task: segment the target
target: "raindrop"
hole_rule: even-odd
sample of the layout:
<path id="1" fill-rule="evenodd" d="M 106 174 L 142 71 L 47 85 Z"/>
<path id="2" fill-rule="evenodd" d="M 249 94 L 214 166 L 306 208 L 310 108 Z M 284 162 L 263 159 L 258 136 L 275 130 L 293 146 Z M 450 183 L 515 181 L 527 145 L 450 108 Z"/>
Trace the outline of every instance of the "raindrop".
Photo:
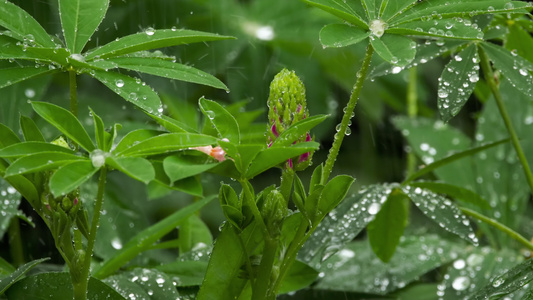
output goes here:
<path id="1" fill-rule="evenodd" d="M 402 71 L 402 67 L 396 66 L 394 67 L 393 67 L 391 72 L 393 73 L 391 74 L 397 74 L 401 72 Z"/>
<path id="2" fill-rule="evenodd" d="M 468 287 L 470 283 L 470 279 L 468 277 L 464 276 L 460 276 L 456 278 L 455 279 L 452 283 L 452 288 L 458 291 L 462 291 L 468 288 Z"/>
<path id="3" fill-rule="evenodd" d="M 381 207 L 381 204 L 379 203 L 373 203 L 369 206 L 368 211 L 368 213 L 372 215 L 376 215 L 379 211 Z"/>
<path id="4" fill-rule="evenodd" d="M 147 29 L 144 31 L 146 35 L 151 36 L 153 36 L 155 33 L 155 29 L 151 27 L 147 27 L 149 28 L 145 28 Z"/>
<path id="5" fill-rule="evenodd" d="M 255 36 L 259 39 L 262 40 L 269 41 L 274 39 L 275 35 L 273 28 L 270 26 L 261 26 L 260 28 L 259 26 L 255 32 Z"/>
<path id="6" fill-rule="evenodd" d="M 123 80 L 120 79 L 115 81 L 115 85 L 120 88 L 124 86 L 124 84 L 125 84 Z"/>
<path id="7" fill-rule="evenodd" d="M 118 250 L 122 249 L 123 246 L 121 240 L 117 237 L 116 237 L 112 239 L 111 244 L 114 249 Z"/>
<path id="8" fill-rule="evenodd" d="M 205 113 L 210 120 L 213 120 L 215 117 L 215 113 L 213 111 L 209 110 L 207 111 L 205 111 Z"/>
<path id="9" fill-rule="evenodd" d="M 460 260 L 457 260 L 453 263 L 453 267 L 458 270 L 462 269 L 466 266 L 466 262 L 462 259 L 458 259 Z"/>
<path id="10" fill-rule="evenodd" d="M 35 90 L 34 90 L 30 88 L 26 89 L 24 93 L 26 97 L 31 98 L 35 97 L 36 93 Z"/>
<path id="11" fill-rule="evenodd" d="M 492 286 L 496 288 L 497 287 L 498 287 L 503 284 L 505 280 L 503 278 L 499 278 L 495 280 L 494 280 L 492 284 Z"/>
<path id="12" fill-rule="evenodd" d="M 522 68 L 520 70 L 519 68 L 519 73 L 523 76 L 524 76 L 528 75 L 528 71 L 526 69 Z"/>

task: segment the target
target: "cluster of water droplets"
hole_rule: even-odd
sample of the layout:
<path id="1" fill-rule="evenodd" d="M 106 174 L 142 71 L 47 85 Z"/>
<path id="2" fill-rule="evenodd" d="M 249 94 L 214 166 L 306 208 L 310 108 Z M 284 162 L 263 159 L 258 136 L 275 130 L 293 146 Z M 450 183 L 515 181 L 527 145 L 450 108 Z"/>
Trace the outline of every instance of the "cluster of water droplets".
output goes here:
<path id="1" fill-rule="evenodd" d="M 178 300 L 182 299 L 176 289 L 174 284 L 167 274 L 154 269 L 136 268 L 131 271 L 110 277 L 104 280 L 104 282 L 112 287 L 120 294 L 128 300 L 137 300 L 157 298 L 158 299 L 174 299 Z"/>
<path id="2" fill-rule="evenodd" d="M 6 231 L 9 226 L 12 217 L 13 217 L 20 213 L 18 209 L 20 203 L 21 195 L 11 186 L 6 182 L 4 180 L 0 180 L 0 238 Z"/>

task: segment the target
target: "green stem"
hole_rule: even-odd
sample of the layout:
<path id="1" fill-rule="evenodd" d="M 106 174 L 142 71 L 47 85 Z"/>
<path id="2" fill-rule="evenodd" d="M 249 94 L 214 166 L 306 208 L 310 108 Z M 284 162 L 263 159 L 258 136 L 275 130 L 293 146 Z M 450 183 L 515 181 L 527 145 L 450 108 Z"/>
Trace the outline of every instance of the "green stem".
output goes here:
<path id="1" fill-rule="evenodd" d="M 87 300 L 87 291 L 89 279 L 90 268 L 95 241 L 103 202 L 106 179 L 107 171 L 105 167 L 100 170 L 100 174 L 98 188 L 97 197 L 95 205 L 88 239 L 86 252 L 83 264 L 81 283 L 79 286 L 74 285 L 74 292 L 75 300 Z"/>
<path id="2" fill-rule="evenodd" d="M 19 220 L 17 217 L 11 219 L 11 222 L 9 228 L 9 242 L 10 252 L 14 265 L 17 267 L 24 264 L 24 258 L 21 235 Z"/>
<path id="3" fill-rule="evenodd" d="M 409 80 L 407 90 L 407 113 L 410 118 L 415 118 L 418 113 L 418 107 L 417 102 L 418 98 L 417 89 L 417 67 L 412 67 L 409 71 Z M 411 175 L 416 171 L 416 156 L 414 152 L 410 151 L 407 157 L 407 169 L 406 176 L 407 178 Z"/>
<path id="4" fill-rule="evenodd" d="M 297 232 L 287 251 L 287 254 L 283 260 L 280 269 L 279 274 L 270 291 L 275 295 L 277 294 L 283 280 L 286 275 L 292 264 L 296 258 L 298 252 L 312 232 L 312 228 L 306 236 L 306 233 L 308 225 L 308 221 L 305 219 L 301 221 L 301 222 Z"/>
<path id="5" fill-rule="evenodd" d="M 496 228 L 505 233 L 513 239 L 514 239 L 529 249 L 529 250 L 533 251 L 533 244 L 521 235 L 510 228 L 506 226 L 491 218 L 485 216 L 473 210 L 463 207 L 459 207 L 460 210 L 467 215 L 477 219 L 490 225 Z"/>
<path id="6" fill-rule="evenodd" d="M 252 299 L 257 300 L 263 300 L 270 299 L 269 294 L 271 294 L 271 291 L 269 291 L 271 275 L 274 264 L 279 242 L 279 239 L 273 239 L 267 236 L 265 239 L 265 244 L 260 265 L 258 270 L 257 277 L 254 283 L 252 294 Z"/>
<path id="7" fill-rule="evenodd" d="M 286 202 L 288 204 L 292 189 L 293 182 L 295 173 L 293 169 L 284 169 L 282 172 L 281 182 L 280 187 L 280 191 Z"/>
<path id="8" fill-rule="evenodd" d="M 373 52 L 373 48 L 370 43 L 367 47 L 366 53 L 361 68 L 357 74 L 357 79 L 346 107 L 344 113 L 338 132 L 334 135 L 334 141 L 329 153 L 323 172 L 322 180 L 322 184 L 325 184 L 328 180 L 333 168 L 333 166 L 336 160 L 345 135 L 349 126 L 349 123 L 356 105 L 366 77 L 369 67 Z"/>
<path id="9" fill-rule="evenodd" d="M 502 118 L 509 134 L 516 153 L 521 164 L 530 188 L 530 191 L 533 195 L 533 175 L 530 168 L 516 132 L 513 126 L 509 115 L 504 105 L 499 88 L 494 78 L 494 74 L 490 65 L 489 59 L 484 51 L 480 47 L 480 53 L 481 65 L 484 75 L 485 79 L 490 87 L 495 99 Z"/>
<path id="10" fill-rule="evenodd" d="M 70 94 L 70 110 L 73 115 L 77 117 L 78 115 L 78 111 L 77 92 L 77 88 L 76 73 L 74 70 L 70 70 L 69 73 Z"/>

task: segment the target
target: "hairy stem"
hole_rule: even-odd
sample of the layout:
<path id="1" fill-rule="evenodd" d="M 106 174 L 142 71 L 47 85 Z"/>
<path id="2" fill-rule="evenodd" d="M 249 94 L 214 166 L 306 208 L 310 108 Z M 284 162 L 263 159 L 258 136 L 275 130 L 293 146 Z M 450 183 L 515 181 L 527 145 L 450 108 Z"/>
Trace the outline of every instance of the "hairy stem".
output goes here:
<path id="1" fill-rule="evenodd" d="M 87 300 L 87 291 L 89 279 L 90 268 L 95 241 L 103 202 L 106 179 L 107 171 L 105 167 L 100 170 L 100 175 L 99 179 L 97 197 L 95 205 L 88 239 L 86 252 L 83 264 L 81 283 L 78 287 L 74 284 L 74 290 L 75 300 Z"/>
<path id="2" fill-rule="evenodd" d="M 527 248 L 531 251 L 533 251 L 533 244 L 521 235 L 510 228 L 504 225 L 493 219 L 483 215 L 473 210 L 463 207 L 458 207 L 463 213 L 490 225 L 505 233 L 509 236 L 514 239 Z"/>
<path id="3" fill-rule="evenodd" d="M 289 200 L 291 194 L 294 177 L 295 173 L 293 169 L 284 169 L 282 172 L 281 182 L 280 187 L 280 191 L 286 202 L 288 204 Z"/>
<path id="4" fill-rule="evenodd" d="M 350 121 L 356 105 L 366 77 L 369 67 L 373 52 L 373 48 L 370 43 L 367 48 L 363 63 L 357 75 L 357 79 L 347 105 L 344 110 L 344 114 L 338 131 L 335 135 L 333 144 L 331 148 L 323 171 L 322 184 L 325 184 L 328 180 L 333 168 L 333 166 L 336 160 L 345 135 L 349 126 Z"/>
<path id="5" fill-rule="evenodd" d="M 488 84 L 495 99 L 503 121 L 509 134 L 516 153 L 521 164 L 527 181 L 530 188 L 530 191 L 533 195 L 533 176 L 532 172 L 521 145 L 517 134 L 512 124 L 511 119 L 504 105 L 499 88 L 496 82 L 494 77 L 494 73 L 490 65 L 489 59 L 484 51 L 480 48 L 480 53 L 481 65 L 485 79 Z"/>
<path id="6" fill-rule="evenodd" d="M 257 277 L 254 283 L 252 295 L 252 299 L 261 300 L 265 300 L 272 298 L 268 295 L 272 293 L 269 290 L 271 286 L 270 281 L 277 251 L 278 247 L 279 241 L 278 239 L 274 239 L 267 236 L 265 239 L 265 244 L 263 253 L 260 265 L 258 270 Z"/>

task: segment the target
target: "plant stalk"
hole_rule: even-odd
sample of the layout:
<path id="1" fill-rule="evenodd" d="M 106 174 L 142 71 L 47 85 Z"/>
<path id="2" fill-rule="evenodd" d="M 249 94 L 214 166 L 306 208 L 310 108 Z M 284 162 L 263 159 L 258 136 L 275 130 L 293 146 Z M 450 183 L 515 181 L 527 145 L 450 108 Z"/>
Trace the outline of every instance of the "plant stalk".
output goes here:
<path id="1" fill-rule="evenodd" d="M 407 113 L 409 118 L 414 118 L 417 116 L 418 112 L 417 99 L 418 101 L 417 86 L 417 67 L 413 67 L 409 69 L 409 80 L 407 88 Z M 409 178 L 416 170 L 416 156 L 414 152 L 410 151 L 407 155 L 407 168 L 406 177 Z"/>
<path id="2" fill-rule="evenodd" d="M 19 219 L 16 217 L 12 218 L 9 226 L 8 236 L 9 234 L 9 240 L 10 254 L 12 258 L 14 265 L 17 267 L 24 264 L 24 255 L 21 236 L 20 226 Z"/>
<path id="3" fill-rule="evenodd" d="M 90 268 L 96 236 L 97 231 L 102 208 L 104 195 L 107 172 L 107 170 L 105 167 L 100 170 L 100 175 L 99 179 L 97 197 L 94 209 L 87 245 L 85 257 L 83 263 L 82 276 L 79 285 L 74 284 L 74 294 L 75 300 L 87 300 L 87 293 L 89 278 Z"/>
<path id="4" fill-rule="evenodd" d="M 282 172 L 281 182 L 280 187 L 280 192 L 284 198 L 287 204 L 288 204 L 290 199 L 289 199 L 291 194 L 293 182 L 294 181 L 295 171 L 292 169 L 284 169 Z"/>
<path id="5" fill-rule="evenodd" d="M 506 226 L 491 218 L 485 216 L 473 210 L 463 207 L 458 207 L 463 213 L 490 225 L 505 233 L 513 239 L 514 239 L 527 248 L 531 251 L 533 251 L 533 244 L 521 235 L 510 228 Z"/>
<path id="6" fill-rule="evenodd" d="M 72 114 L 76 117 L 78 116 L 78 112 L 77 91 L 77 84 L 76 73 L 74 70 L 70 70 L 69 73 L 70 96 L 70 110 Z"/>
<path id="7" fill-rule="evenodd" d="M 257 277 L 254 283 L 252 294 L 252 299 L 259 300 L 275 299 L 270 296 L 272 294 L 271 287 L 270 283 L 271 283 L 272 272 L 274 265 L 279 242 L 279 239 L 274 239 L 268 236 L 264 238 L 265 244 L 263 253 L 260 265 L 258 270 Z"/>
<path id="8" fill-rule="evenodd" d="M 494 73 L 490 65 L 489 59 L 484 51 L 480 48 L 480 58 L 481 66 L 485 79 L 490 87 L 495 99 L 503 121 L 509 134 L 516 153 L 521 164 L 530 189 L 531 194 L 533 194 L 533 176 L 532 172 L 521 145 L 517 134 L 512 124 L 511 119 L 504 105 L 502 97 L 497 84 L 494 78 Z"/>
<path id="9" fill-rule="evenodd" d="M 350 98 L 346 107 L 345 108 L 343 117 L 338 131 L 334 137 L 334 141 L 331 148 L 323 171 L 322 184 L 325 184 L 328 180 L 333 168 L 333 166 L 337 158 L 343 140 L 345 136 L 356 105 L 365 80 L 367 75 L 373 52 L 373 46 L 369 43 L 367 47 L 362 66 L 357 74 L 357 79 L 352 91 Z"/>

